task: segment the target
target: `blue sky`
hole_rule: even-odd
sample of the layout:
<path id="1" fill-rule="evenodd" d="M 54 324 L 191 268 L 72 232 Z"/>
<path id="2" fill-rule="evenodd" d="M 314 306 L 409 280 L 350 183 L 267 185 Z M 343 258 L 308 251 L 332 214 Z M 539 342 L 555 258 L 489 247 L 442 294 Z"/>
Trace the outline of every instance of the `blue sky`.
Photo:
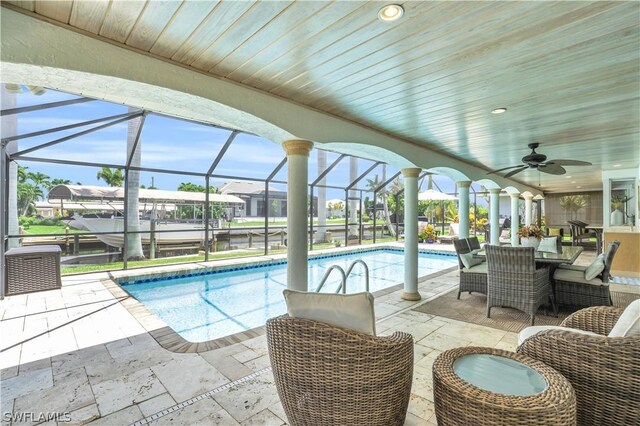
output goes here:
<path id="1" fill-rule="evenodd" d="M 142 167 L 202 172 L 206 172 L 229 135 L 229 131 L 185 121 L 151 114 L 146 119 L 141 138 Z M 120 124 L 28 154 L 35 157 L 115 164 L 125 164 L 127 123 Z M 222 175 L 244 176 L 254 178 L 266 178 L 284 157 L 281 147 L 265 138 L 239 133 L 214 173 Z M 127 112 L 127 107 L 102 101 L 101 100 L 25 113 L 17 115 L 17 133 L 22 134 Z M 20 164 L 28 167 L 30 171 L 45 173 L 52 178 L 62 178 L 88 185 L 106 185 L 96 179 L 98 168 L 21 161 Z M 155 186 L 160 189 L 175 190 L 180 182 L 191 182 L 204 185 L 204 178 L 172 174 L 141 172 L 141 183 L 149 187 L 153 176 Z M 17 107 L 71 99 L 76 97 L 48 89 L 44 95 L 35 96 L 26 91 L 17 95 Z M 96 126 L 92 125 L 19 141 L 19 150 L 24 149 Z M 345 158 L 328 176 L 327 185 L 344 186 L 349 179 L 349 160 Z M 444 192 L 454 191 L 454 183 L 447 177 L 435 176 L 434 181 Z M 317 149 L 310 156 L 309 169 L 310 181 L 317 177 Z M 369 160 L 358 159 L 359 174 L 364 172 L 373 162 Z M 344 198 L 344 191 L 327 189 L 327 198 Z M 368 175 L 358 187 L 364 188 L 366 180 L 382 173 L 380 165 Z M 286 181 L 286 165 L 274 179 Z M 327 161 L 330 165 L 340 154 L 329 152 Z M 387 176 L 391 176 L 399 170 L 392 166 L 387 166 Z M 211 185 L 221 185 L 227 179 L 212 179 Z M 273 184 L 275 188 L 284 190 L 284 186 Z"/>

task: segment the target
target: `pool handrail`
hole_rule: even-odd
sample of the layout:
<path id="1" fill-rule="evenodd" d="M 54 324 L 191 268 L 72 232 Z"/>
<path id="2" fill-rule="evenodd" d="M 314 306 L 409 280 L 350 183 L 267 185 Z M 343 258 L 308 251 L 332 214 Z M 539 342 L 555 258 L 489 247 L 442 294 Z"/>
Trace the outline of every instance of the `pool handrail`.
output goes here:
<path id="1" fill-rule="evenodd" d="M 339 270 L 341 277 L 341 281 L 340 285 L 336 291 L 338 293 L 342 290 L 342 294 L 346 294 L 346 275 L 344 269 L 338 265 L 333 265 L 328 268 L 323 277 L 319 285 L 315 291 L 319 293 L 326 282 L 329 276 L 333 270 Z"/>
<path id="2" fill-rule="evenodd" d="M 319 285 L 315 291 L 319 293 L 333 270 L 337 270 L 340 272 L 342 279 L 340 285 L 336 291 L 336 293 L 341 293 L 346 294 L 346 283 L 349 276 L 354 268 L 358 264 L 362 264 L 364 268 L 365 272 L 365 288 L 368 293 L 369 291 L 369 269 L 367 264 L 361 259 L 357 259 L 349 265 L 346 273 L 341 266 L 337 265 L 333 265 L 327 269 Z"/>
<path id="3" fill-rule="evenodd" d="M 346 282 L 355 266 L 359 264 L 363 265 L 365 272 L 365 291 L 369 293 L 369 269 L 367 264 L 361 259 L 357 259 L 351 263 L 345 275 L 346 276 L 345 281 L 345 285 L 346 287 Z"/>

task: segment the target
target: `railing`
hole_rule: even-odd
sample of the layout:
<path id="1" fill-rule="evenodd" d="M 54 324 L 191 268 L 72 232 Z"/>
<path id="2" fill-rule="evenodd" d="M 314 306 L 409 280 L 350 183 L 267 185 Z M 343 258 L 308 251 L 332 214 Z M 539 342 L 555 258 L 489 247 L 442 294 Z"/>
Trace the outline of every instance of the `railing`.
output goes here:
<path id="1" fill-rule="evenodd" d="M 326 271 L 319 285 L 316 290 L 316 292 L 320 292 L 320 291 L 326 282 L 328 278 L 333 270 L 337 270 L 340 272 L 342 280 L 340 286 L 335 293 L 339 293 L 341 289 L 343 294 L 346 294 L 346 275 L 344 270 L 338 265 L 333 265 Z"/>
<path id="2" fill-rule="evenodd" d="M 363 265 L 365 272 L 365 288 L 368 293 L 369 289 L 369 269 L 367 264 L 361 259 L 357 259 L 350 264 L 346 273 L 343 268 L 338 265 L 334 265 L 328 268 L 315 291 L 320 292 L 329 277 L 334 270 L 338 270 L 341 276 L 341 282 L 338 288 L 335 293 L 341 293 L 346 294 L 346 286 L 347 280 L 356 265 L 359 264 Z"/>
<path id="3" fill-rule="evenodd" d="M 356 259 L 358 260 L 353 261 L 347 270 L 346 274 L 345 283 L 348 278 L 356 265 L 359 264 L 363 265 L 365 272 L 365 291 L 369 292 L 369 269 L 367 264 L 361 259 Z"/>

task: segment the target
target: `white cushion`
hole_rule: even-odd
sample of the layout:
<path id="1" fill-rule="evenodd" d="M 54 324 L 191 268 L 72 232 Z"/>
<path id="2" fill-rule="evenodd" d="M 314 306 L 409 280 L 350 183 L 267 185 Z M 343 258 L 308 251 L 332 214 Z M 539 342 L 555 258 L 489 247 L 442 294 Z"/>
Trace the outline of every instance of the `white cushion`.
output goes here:
<path id="1" fill-rule="evenodd" d="M 597 277 L 591 280 L 586 280 L 584 271 L 578 270 L 565 269 L 557 268 L 554 274 L 554 279 L 557 281 L 562 281 L 582 283 L 586 284 L 595 285 L 608 285 L 607 283 L 603 283 L 601 279 Z"/>
<path id="2" fill-rule="evenodd" d="M 584 272 L 586 270 L 587 266 L 580 265 L 560 264 L 558 267 L 558 268 L 571 270 Z"/>
<path id="3" fill-rule="evenodd" d="M 524 329 L 519 333 L 518 338 L 518 347 L 527 339 L 531 337 L 540 332 L 548 330 L 561 330 L 574 332 L 578 334 L 591 335 L 595 336 L 599 336 L 599 334 L 579 329 L 557 326 L 531 326 Z"/>
<path id="4" fill-rule="evenodd" d="M 368 334 L 375 336 L 374 296 L 370 293 L 366 292 L 343 295 L 344 294 L 332 294 L 309 292 L 301 292 L 286 289 L 283 293 L 287 306 L 289 316 L 309 319 Z"/>
<path id="5" fill-rule="evenodd" d="M 619 337 L 640 336 L 640 299 L 637 299 L 627 306 L 609 334 L 608 337 Z"/>
<path id="6" fill-rule="evenodd" d="M 470 268 L 463 268 L 462 271 L 464 273 L 482 273 L 486 274 L 488 271 L 486 262 L 482 262 L 482 263 L 475 265 Z"/>
<path id="7" fill-rule="evenodd" d="M 475 253 L 471 252 L 470 253 L 462 254 L 459 255 L 462 262 L 465 268 L 470 268 L 481 263 L 482 263 L 482 259 L 474 258 L 474 254 Z"/>
<path id="8" fill-rule="evenodd" d="M 557 238 L 555 237 L 548 237 L 542 239 L 537 250 L 537 251 L 542 252 L 557 253 Z"/>
<path id="9" fill-rule="evenodd" d="M 501 239 L 510 239 L 511 237 L 511 231 L 508 229 L 503 229 L 499 237 Z"/>
<path id="10" fill-rule="evenodd" d="M 600 253 L 596 258 L 592 264 L 587 267 L 584 273 L 586 280 L 591 280 L 595 278 L 604 271 L 605 267 L 604 259 L 604 255 Z"/>

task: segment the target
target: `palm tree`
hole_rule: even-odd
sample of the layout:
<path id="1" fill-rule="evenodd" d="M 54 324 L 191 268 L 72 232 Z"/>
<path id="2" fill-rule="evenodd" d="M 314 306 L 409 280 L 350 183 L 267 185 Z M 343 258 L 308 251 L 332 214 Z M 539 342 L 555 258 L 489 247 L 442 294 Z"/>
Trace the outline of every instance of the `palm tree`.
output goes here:
<path id="1" fill-rule="evenodd" d="M 119 187 L 123 185 L 124 179 L 124 175 L 121 169 L 111 169 L 107 167 L 103 167 L 97 174 L 96 177 L 98 180 L 102 180 L 106 182 L 108 186 L 115 187 Z"/>
<path id="2" fill-rule="evenodd" d="M 383 212 L 385 225 L 389 231 L 390 235 L 395 238 L 395 228 L 391 226 L 391 222 L 390 218 L 388 205 L 387 201 L 388 193 L 386 187 L 380 189 L 377 193 L 377 197 L 383 205 Z M 381 182 L 376 174 L 373 179 L 367 179 L 367 189 L 372 192 L 376 192 L 375 191 L 385 179 L 386 175 L 386 164 L 383 164 L 383 170 L 382 168 L 383 177 Z M 378 202 L 377 198 L 374 203 Z"/>
<path id="3" fill-rule="evenodd" d="M 67 179 L 56 178 L 51 180 L 51 187 L 58 185 L 67 185 L 71 184 L 71 181 Z"/>
<path id="4" fill-rule="evenodd" d="M 127 251 L 125 255 L 127 259 L 135 260 L 144 259 L 144 255 L 142 245 L 141 234 L 136 232 L 140 230 L 139 207 L 139 201 L 140 171 L 136 170 L 129 170 L 128 174 L 127 195 L 127 211 L 125 212 L 129 230 L 135 232 L 127 234 Z M 141 161 L 141 145 L 139 142 L 134 152 L 134 147 L 139 128 L 142 124 L 142 118 L 138 117 L 128 121 L 127 140 L 127 152 L 131 159 L 130 165 L 133 167 L 140 167 Z M 133 112 L 136 110 L 130 107 L 128 112 Z"/>

